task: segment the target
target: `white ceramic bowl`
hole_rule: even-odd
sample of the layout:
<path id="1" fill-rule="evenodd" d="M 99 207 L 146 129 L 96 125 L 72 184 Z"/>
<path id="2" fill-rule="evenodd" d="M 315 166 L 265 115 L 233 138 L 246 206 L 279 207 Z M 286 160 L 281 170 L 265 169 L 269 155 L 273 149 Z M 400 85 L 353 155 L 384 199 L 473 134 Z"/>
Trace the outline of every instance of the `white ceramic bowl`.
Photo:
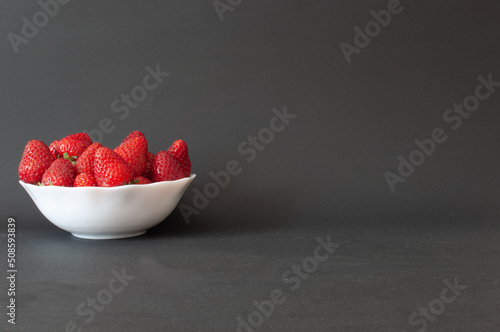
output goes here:
<path id="1" fill-rule="evenodd" d="M 173 181 L 167 181 L 141 185 L 128 185 L 116 187 L 76 187 L 38 186 L 19 182 L 31 197 L 43 215 L 56 226 L 71 233 L 76 237 L 88 239 L 113 239 L 137 236 L 143 234 L 150 228 L 160 223 L 174 210 L 183 194 L 196 175 L 191 173 L 191 176 Z"/>

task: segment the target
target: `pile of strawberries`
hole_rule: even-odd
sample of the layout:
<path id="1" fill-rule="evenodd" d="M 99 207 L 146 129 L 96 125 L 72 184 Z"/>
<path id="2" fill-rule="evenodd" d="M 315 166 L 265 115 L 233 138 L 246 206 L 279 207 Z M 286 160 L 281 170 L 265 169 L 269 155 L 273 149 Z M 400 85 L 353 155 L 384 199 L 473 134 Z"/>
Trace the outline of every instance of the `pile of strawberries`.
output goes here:
<path id="1" fill-rule="evenodd" d="M 130 184 L 145 184 L 156 182 L 174 180 L 190 176 L 191 170 L 191 164 L 186 143 L 182 140 L 177 140 L 165 151 L 160 151 L 155 155 L 148 151 L 148 144 L 144 134 L 139 131 L 133 131 L 113 151 L 97 142 L 93 143 L 89 135 L 85 133 L 78 133 L 70 135 L 60 140 L 52 142 L 49 147 L 40 140 L 30 140 L 25 147 L 18 171 L 20 180 L 26 183 L 48 186 L 80 187 L 86 186 L 112 187 Z"/>

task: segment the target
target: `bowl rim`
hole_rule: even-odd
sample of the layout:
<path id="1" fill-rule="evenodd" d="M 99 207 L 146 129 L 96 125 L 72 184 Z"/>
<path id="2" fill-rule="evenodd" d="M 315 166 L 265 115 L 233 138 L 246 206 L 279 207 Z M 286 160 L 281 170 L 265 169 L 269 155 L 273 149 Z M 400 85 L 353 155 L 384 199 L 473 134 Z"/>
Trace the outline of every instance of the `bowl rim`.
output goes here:
<path id="1" fill-rule="evenodd" d="M 106 190 L 110 191 L 113 190 L 117 191 L 122 190 L 131 190 L 128 188 L 142 188 L 156 186 L 160 186 L 168 184 L 181 182 L 184 181 L 191 181 L 197 176 L 192 172 L 189 177 L 186 177 L 174 180 L 155 182 L 146 184 L 136 185 L 124 185 L 112 187 L 99 187 L 97 186 L 93 187 L 89 186 L 77 187 L 53 186 L 40 186 L 28 183 L 22 182 L 24 181 L 19 180 L 19 182 L 22 186 L 26 186 L 28 188 L 37 188 L 34 190 L 70 190 L 74 191 L 79 190 Z"/>

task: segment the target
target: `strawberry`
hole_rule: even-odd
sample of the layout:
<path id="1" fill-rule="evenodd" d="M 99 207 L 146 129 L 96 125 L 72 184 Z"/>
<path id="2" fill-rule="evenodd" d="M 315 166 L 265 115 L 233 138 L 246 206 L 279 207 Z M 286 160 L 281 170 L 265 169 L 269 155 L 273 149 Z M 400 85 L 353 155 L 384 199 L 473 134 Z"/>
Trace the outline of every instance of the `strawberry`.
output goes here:
<path id="1" fill-rule="evenodd" d="M 55 186 L 59 186 L 72 187 L 76 173 L 74 167 L 71 162 L 67 159 L 59 158 L 54 160 L 50 166 L 44 174 L 42 178 L 41 184 L 45 186 L 51 185 Z"/>
<path id="2" fill-rule="evenodd" d="M 19 179 L 26 183 L 35 184 L 41 181 L 44 173 L 55 159 L 50 150 L 43 142 L 36 140 L 31 140 L 26 145 L 24 149 L 21 161 L 18 168 Z"/>
<path id="3" fill-rule="evenodd" d="M 147 153 L 147 157 L 146 166 L 143 176 L 149 179 L 153 178 L 152 177 L 152 169 L 155 157 L 156 156 L 152 153 L 148 151 Z"/>
<path id="4" fill-rule="evenodd" d="M 62 156 L 67 153 L 69 157 L 74 157 L 78 158 L 84 152 L 86 148 L 92 144 L 92 140 L 88 134 L 84 133 L 76 133 L 78 134 L 73 134 L 66 137 L 60 140 L 57 145 L 58 149 L 59 155 Z"/>
<path id="5" fill-rule="evenodd" d="M 49 145 L 49 149 L 52 154 L 55 157 L 53 158 L 57 158 L 60 153 L 59 152 L 58 147 L 59 141 L 55 140 Z"/>
<path id="6" fill-rule="evenodd" d="M 147 160 L 148 146 L 146 139 L 144 136 L 137 135 L 130 138 L 127 137 L 118 147 L 114 149 L 114 153 L 115 152 L 128 162 L 134 172 L 134 176 L 142 176 L 145 172 Z M 134 133 L 136 132 L 132 132 L 129 136 Z"/>
<path id="7" fill-rule="evenodd" d="M 147 178 L 140 176 L 139 177 L 135 177 L 131 182 L 130 184 L 137 184 L 139 185 L 144 184 L 148 184 L 153 182 Z"/>
<path id="8" fill-rule="evenodd" d="M 181 166 L 175 158 L 171 154 L 166 151 L 161 151 L 156 154 L 155 159 L 153 164 L 152 177 L 153 182 L 166 181 L 174 180 L 179 179 L 184 177 L 184 173 L 182 171 Z"/>
<path id="9" fill-rule="evenodd" d="M 94 186 L 97 186 L 95 179 L 93 175 L 88 173 L 79 173 L 75 178 L 74 183 L 74 187 Z"/>
<path id="10" fill-rule="evenodd" d="M 105 187 L 110 187 L 119 186 L 130 182 L 133 178 L 133 171 L 129 164 L 118 154 L 109 148 L 101 147 L 95 152 L 94 159 L 94 175 L 98 186 Z"/>
<path id="11" fill-rule="evenodd" d="M 182 140 L 177 140 L 171 145 L 167 151 L 169 153 L 177 160 L 180 165 L 181 171 L 184 177 L 189 177 L 191 172 L 191 163 L 188 154 L 188 148 L 186 143 Z"/>
<path id="12" fill-rule="evenodd" d="M 100 143 L 96 142 L 92 144 L 81 154 L 81 156 L 76 160 L 75 165 L 77 174 L 84 173 L 94 174 L 94 157 L 96 150 L 103 146 Z"/>
<path id="13" fill-rule="evenodd" d="M 134 131 L 130 133 L 121 143 L 122 144 L 131 139 L 135 137 L 141 137 L 145 138 L 145 136 L 142 132 L 138 131 Z"/>

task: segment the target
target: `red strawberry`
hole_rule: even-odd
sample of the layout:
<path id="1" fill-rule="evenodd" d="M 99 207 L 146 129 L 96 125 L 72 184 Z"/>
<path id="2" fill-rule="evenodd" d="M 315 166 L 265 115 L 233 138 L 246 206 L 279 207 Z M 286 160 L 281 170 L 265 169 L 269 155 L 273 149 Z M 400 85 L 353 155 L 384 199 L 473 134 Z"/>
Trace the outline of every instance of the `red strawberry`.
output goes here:
<path id="1" fill-rule="evenodd" d="M 116 148 L 113 150 L 128 162 L 134 172 L 134 176 L 141 176 L 145 173 L 147 159 L 148 145 L 145 137 L 140 135 L 126 139 Z"/>
<path id="2" fill-rule="evenodd" d="M 122 144 L 131 139 L 135 137 L 141 137 L 145 138 L 145 136 L 142 132 L 138 131 L 134 131 L 130 133 L 121 143 Z"/>
<path id="3" fill-rule="evenodd" d="M 130 184 L 137 184 L 139 185 L 144 184 L 148 184 L 153 182 L 147 178 L 140 176 L 139 177 L 135 177 Z"/>
<path id="4" fill-rule="evenodd" d="M 188 154 L 188 148 L 186 143 L 182 140 L 176 140 L 170 147 L 167 151 L 177 160 L 180 165 L 181 170 L 184 176 L 185 177 L 189 177 L 191 172 L 191 163 Z"/>
<path id="5" fill-rule="evenodd" d="M 57 158 L 60 153 L 59 152 L 58 147 L 59 141 L 55 140 L 50 144 L 49 149 L 54 157 L 55 158 Z"/>
<path id="6" fill-rule="evenodd" d="M 37 140 L 31 140 L 26 145 L 24 149 L 21 161 L 18 168 L 19 179 L 26 183 L 35 184 L 41 181 L 44 173 L 55 159 L 46 144 Z"/>
<path id="7" fill-rule="evenodd" d="M 183 173 L 179 164 L 175 158 L 171 154 L 166 151 L 161 151 L 156 154 L 155 159 L 153 165 L 152 178 L 153 182 L 166 181 L 174 180 L 179 179 L 184 177 Z"/>
<path id="8" fill-rule="evenodd" d="M 152 170 L 155 157 L 156 156 L 152 153 L 148 151 L 147 153 L 147 157 L 146 166 L 144 173 L 144 177 L 151 179 L 152 177 Z"/>
<path id="9" fill-rule="evenodd" d="M 68 153 L 69 157 L 74 157 L 78 158 L 84 152 L 86 148 L 92 144 L 92 140 L 88 134 L 84 133 L 76 133 L 78 134 L 73 134 L 66 137 L 58 141 L 58 150 L 61 157 L 64 153 Z"/>
<path id="10" fill-rule="evenodd" d="M 96 150 L 103 146 L 100 143 L 96 142 L 92 144 L 81 154 L 81 155 L 76 161 L 75 165 L 77 173 L 78 174 L 82 173 L 86 173 L 93 174 L 94 170 L 94 157 Z"/>
<path id="11" fill-rule="evenodd" d="M 79 173 L 75 178 L 74 183 L 74 187 L 94 186 L 97 186 L 95 179 L 93 175 L 88 173 Z"/>
<path id="12" fill-rule="evenodd" d="M 74 167 L 71 162 L 67 159 L 59 158 L 54 160 L 50 166 L 44 174 L 41 181 L 42 185 L 47 186 L 51 185 L 55 186 L 59 186 L 72 187 L 76 173 Z"/>
<path id="13" fill-rule="evenodd" d="M 122 157 L 112 150 L 105 147 L 101 147 L 95 152 L 94 159 L 94 175 L 98 186 L 105 187 L 111 187 L 118 186 L 129 183 L 133 178 L 133 171 L 128 163 Z"/>

